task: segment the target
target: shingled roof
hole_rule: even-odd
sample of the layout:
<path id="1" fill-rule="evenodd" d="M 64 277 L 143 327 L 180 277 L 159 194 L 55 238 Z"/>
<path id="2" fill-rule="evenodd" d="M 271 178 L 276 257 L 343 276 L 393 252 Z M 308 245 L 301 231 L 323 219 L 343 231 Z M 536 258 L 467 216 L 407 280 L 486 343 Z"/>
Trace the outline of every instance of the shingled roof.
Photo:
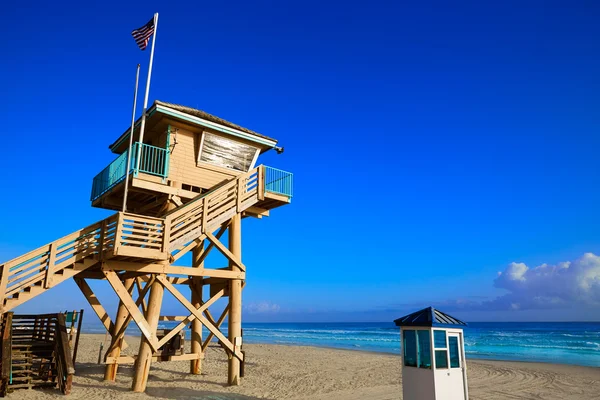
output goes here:
<path id="1" fill-rule="evenodd" d="M 396 326 L 409 326 L 432 327 L 462 327 L 467 326 L 467 323 L 438 310 L 437 310 L 432 307 L 428 307 L 395 320 Z"/>
<path id="2" fill-rule="evenodd" d="M 276 142 L 276 139 L 271 138 L 256 132 L 233 123 L 213 115 L 201 110 L 185 106 L 172 103 L 155 100 L 154 104 L 169 108 L 192 116 L 200 118 L 229 127 L 235 129 L 266 139 L 271 140 Z"/>

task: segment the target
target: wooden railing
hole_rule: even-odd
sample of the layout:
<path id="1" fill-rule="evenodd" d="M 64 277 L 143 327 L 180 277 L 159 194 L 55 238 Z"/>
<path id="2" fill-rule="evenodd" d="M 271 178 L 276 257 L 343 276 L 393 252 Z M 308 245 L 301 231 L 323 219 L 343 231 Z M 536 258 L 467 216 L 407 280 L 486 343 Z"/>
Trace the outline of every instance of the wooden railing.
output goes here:
<path id="1" fill-rule="evenodd" d="M 24 290 L 33 286 L 42 286 L 46 288 L 52 287 L 55 275 L 60 274 L 65 268 L 70 267 L 74 264 L 92 256 L 100 258 L 107 252 L 112 252 L 114 246 L 117 220 L 115 215 L 64 237 L 5 263 L 0 265 L 0 295 L 5 299 L 18 294 Z"/>
<path id="2" fill-rule="evenodd" d="M 224 184 L 208 193 L 177 209 L 166 215 L 164 219 L 164 224 L 168 229 L 168 233 L 165 238 L 165 250 L 172 254 L 181 250 L 181 248 L 191 241 L 197 238 L 211 226 L 217 226 L 231 218 L 237 213 L 243 211 L 259 200 L 259 178 L 263 166 L 261 166 Z"/>
<path id="3" fill-rule="evenodd" d="M 205 194 L 174 210 L 161 218 L 157 218 L 121 212 L 26 254 L 0 265 L 0 301 L 18 297 L 24 292 L 35 286 L 47 289 L 68 277 L 65 273 L 67 268 L 73 268 L 77 263 L 88 262 L 80 270 L 87 268 L 96 262 L 115 256 L 164 260 L 180 252 L 194 240 L 198 238 L 212 227 L 218 226 L 259 201 L 264 200 L 266 191 L 291 197 L 292 174 L 277 170 L 275 174 L 270 168 L 261 165 L 245 174 L 236 177 Z M 20 304 L 21 300 L 14 300 L 5 310 L 3 302 L 1 312 Z M 78 272 L 73 271 L 70 276 Z"/>

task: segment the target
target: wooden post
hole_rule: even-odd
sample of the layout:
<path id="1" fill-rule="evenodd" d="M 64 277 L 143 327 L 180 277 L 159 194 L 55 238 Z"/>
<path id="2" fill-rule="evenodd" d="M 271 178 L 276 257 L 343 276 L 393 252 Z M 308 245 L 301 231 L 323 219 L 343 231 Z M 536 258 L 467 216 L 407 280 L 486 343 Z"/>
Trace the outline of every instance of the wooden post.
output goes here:
<path id="1" fill-rule="evenodd" d="M 230 307 L 228 325 L 228 334 L 230 342 L 234 345 L 234 349 L 241 347 L 241 330 L 242 294 L 242 280 L 233 278 L 230 282 Z M 238 212 L 232 219 L 229 228 L 229 250 L 241 261 L 241 216 Z M 230 355 L 228 366 L 228 381 L 229 385 L 240 385 L 240 362 L 237 357 Z M 236 271 L 241 271 L 239 267 L 230 261 L 230 269 Z"/>
<path id="2" fill-rule="evenodd" d="M 119 337 L 116 337 L 123 326 L 128 320 L 129 313 L 126 307 L 122 301 L 120 300 L 111 335 L 112 338 L 111 343 L 111 347 L 107 357 L 114 357 L 118 359 L 121 353 L 124 334 L 120 334 Z M 118 367 L 117 363 L 112 364 L 106 364 L 104 380 L 107 381 L 115 381 Z M 135 278 L 127 278 L 124 283 L 125 288 L 131 293 L 134 284 Z"/>
<path id="3" fill-rule="evenodd" d="M 199 355 L 198 359 L 192 360 L 190 362 L 190 373 L 198 375 L 201 374 L 201 363 L 202 361 L 200 357 L 202 353 L 202 322 L 197 318 L 193 320 L 191 328 L 191 353 Z M 199 308 L 202 304 L 202 289 L 203 291 L 202 277 L 192 277 L 190 281 L 191 297 L 191 302 L 195 308 Z M 204 246 L 204 240 L 192 251 L 192 266 L 196 268 L 203 268 L 204 265 L 202 256 L 205 249 Z"/>
<path id="4" fill-rule="evenodd" d="M 135 367 L 132 388 L 133 392 L 145 392 L 150 368 L 153 354 L 152 346 L 146 337 L 142 336 Z M 148 301 L 148 305 L 146 318 L 152 334 L 155 336 L 158 325 L 164 289 L 159 281 L 154 281 L 151 287 Z"/>

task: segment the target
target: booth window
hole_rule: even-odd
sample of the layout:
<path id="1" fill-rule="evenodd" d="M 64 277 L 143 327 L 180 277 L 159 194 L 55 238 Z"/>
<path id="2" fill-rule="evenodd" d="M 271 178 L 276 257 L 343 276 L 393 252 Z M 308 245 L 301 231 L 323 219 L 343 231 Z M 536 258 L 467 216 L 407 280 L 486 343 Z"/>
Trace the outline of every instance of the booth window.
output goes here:
<path id="1" fill-rule="evenodd" d="M 436 369 L 448 369 L 448 353 L 446 335 L 446 331 L 440 330 L 434 330 L 434 339 L 435 357 L 435 361 Z"/>
<path id="2" fill-rule="evenodd" d="M 404 330 L 403 333 L 404 362 L 404 366 L 417 367 L 417 349 L 416 330 Z"/>
<path id="3" fill-rule="evenodd" d="M 212 164 L 217 166 L 244 172 L 247 172 L 254 164 L 258 155 L 259 149 L 253 146 L 233 140 L 214 134 L 204 132 L 201 140 L 198 161 Z"/>
<path id="4" fill-rule="evenodd" d="M 449 343 L 450 365 L 451 368 L 460 368 L 460 358 L 459 353 L 458 338 L 455 336 L 450 336 L 448 339 Z"/>
<path id="5" fill-rule="evenodd" d="M 419 368 L 431 369 L 431 347 L 430 332 L 427 330 L 417 330 L 418 346 L 418 360 Z"/>
<path id="6" fill-rule="evenodd" d="M 403 330 L 403 342 L 404 364 L 405 366 L 422 368 L 427 369 L 431 369 L 431 343 L 429 331 L 425 330 Z"/>

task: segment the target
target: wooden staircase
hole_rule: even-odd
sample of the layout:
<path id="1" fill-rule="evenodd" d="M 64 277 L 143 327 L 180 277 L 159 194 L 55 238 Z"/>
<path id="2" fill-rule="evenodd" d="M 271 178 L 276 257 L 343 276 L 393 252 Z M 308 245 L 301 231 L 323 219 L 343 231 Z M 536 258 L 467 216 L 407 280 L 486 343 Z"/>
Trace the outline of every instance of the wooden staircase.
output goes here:
<path id="1" fill-rule="evenodd" d="M 72 378 L 74 371 L 66 328 L 65 318 L 63 314 L 28 315 L 15 315 L 7 313 L 3 316 L 2 331 L 2 345 L 0 365 L 2 384 L 0 388 L 0 398 L 16 389 L 49 388 L 57 387 L 65 394 L 70 393 Z"/>
<path id="2" fill-rule="evenodd" d="M 142 263 L 172 263 L 196 247 L 201 240 L 237 214 L 268 215 L 268 210 L 289 203 L 292 197 L 280 193 L 277 189 L 282 178 L 270 182 L 264 166 L 259 166 L 180 206 L 160 218 L 121 212 L 28 253 L 0 265 L 0 313 L 5 313 L 72 277 L 84 271 L 100 270 L 102 263 L 109 260 Z"/>

